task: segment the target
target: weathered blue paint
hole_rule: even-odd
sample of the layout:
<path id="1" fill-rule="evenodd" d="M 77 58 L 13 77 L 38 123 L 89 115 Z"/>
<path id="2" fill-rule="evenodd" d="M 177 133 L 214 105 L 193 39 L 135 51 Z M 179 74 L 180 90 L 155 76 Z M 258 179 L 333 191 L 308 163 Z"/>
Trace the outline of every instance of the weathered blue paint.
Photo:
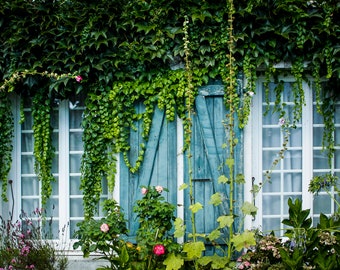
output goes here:
<path id="1" fill-rule="evenodd" d="M 217 219 L 220 215 L 224 215 L 228 213 L 228 205 L 227 201 L 218 207 L 209 204 L 210 198 L 214 193 L 219 192 L 223 195 L 224 199 L 227 199 L 229 194 L 229 185 L 218 184 L 218 179 L 220 175 L 224 175 L 228 176 L 229 172 L 225 162 L 228 155 L 227 150 L 221 146 L 227 142 L 227 134 L 224 124 L 227 112 L 223 99 L 224 91 L 224 86 L 220 84 L 206 85 L 200 89 L 195 101 L 195 113 L 193 116 L 192 141 L 191 145 L 193 172 L 194 192 L 195 202 L 200 202 L 203 206 L 203 210 L 201 210 L 195 215 L 197 233 L 204 234 L 208 234 L 218 226 Z M 242 143 L 242 133 L 236 128 L 235 134 L 239 141 L 235 153 L 236 170 L 233 175 L 241 173 L 243 168 Z M 240 206 L 239 202 L 241 199 L 242 189 L 235 189 L 234 198 L 237 206 Z M 190 211 L 185 211 L 185 217 L 189 234 L 191 232 Z M 185 198 L 186 210 L 191 203 L 187 195 Z M 188 175 L 185 175 L 186 182 L 188 182 Z M 187 173 L 189 170 L 183 170 Z"/>
<path id="2" fill-rule="evenodd" d="M 164 116 L 164 112 L 156 108 L 153 116 L 152 125 L 150 132 L 148 141 L 144 142 L 146 146 L 143 163 L 139 171 L 133 175 L 121 158 L 120 171 L 120 204 L 124 211 L 126 219 L 128 220 L 129 236 L 130 241 L 134 241 L 139 224 L 136 215 L 133 211 L 133 207 L 138 199 L 142 198 L 140 186 L 153 186 L 160 185 L 169 189 L 169 191 L 163 194 L 169 202 L 176 204 L 177 196 L 177 183 L 176 179 L 177 169 L 177 164 L 176 160 L 177 156 L 176 149 L 177 142 L 176 131 L 176 123 L 167 121 Z M 140 148 L 140 144 L 142 141 L 141 132 L 141 123 L 136 123 L 137 131 L 131 131 L 130 140 L 131 150 L 129 154 L 129 158 L 134 163 L 138 155 Z M 143 107 L 141 104 L 137 109 L 141 111 Z"/>

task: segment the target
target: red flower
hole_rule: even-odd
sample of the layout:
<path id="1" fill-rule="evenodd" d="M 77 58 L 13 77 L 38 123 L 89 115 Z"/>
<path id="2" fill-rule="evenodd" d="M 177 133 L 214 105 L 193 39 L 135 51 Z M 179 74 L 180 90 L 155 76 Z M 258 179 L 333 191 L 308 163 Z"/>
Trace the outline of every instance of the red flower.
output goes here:
<path id="1" fill-rule="evenodd" d="M 155 245 L 153 249 L 153 253 L 158 256 L 160 256 L 164 254 L 165 253 L 165 249 L 164 245 L 160 244 L 156 244 L 158 245 Z"/>

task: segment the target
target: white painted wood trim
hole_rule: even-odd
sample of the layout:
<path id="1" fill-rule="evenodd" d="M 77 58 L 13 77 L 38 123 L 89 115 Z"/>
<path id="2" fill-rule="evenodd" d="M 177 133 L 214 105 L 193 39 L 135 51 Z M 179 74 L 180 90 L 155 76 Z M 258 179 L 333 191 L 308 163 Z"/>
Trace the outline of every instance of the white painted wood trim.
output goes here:
<path id="1" fill-rule="evenodd" d="M 183 190 L 179 190 L 179 188 L 184 182 L 184 152 L 183 154 L 184 142 L 183 121 L 177 116 L 176 120 L 177 128 L 177 151 L 176 149 L 177 155 L 177 189 L 178 187 L 177 194 L 177 217 L 182 219 L 183 221 L 184 219 L 184 192 Z M 182 243 L 184 242 L 184 238 L 182 237 L 177 239 L 178 243 Z"/>

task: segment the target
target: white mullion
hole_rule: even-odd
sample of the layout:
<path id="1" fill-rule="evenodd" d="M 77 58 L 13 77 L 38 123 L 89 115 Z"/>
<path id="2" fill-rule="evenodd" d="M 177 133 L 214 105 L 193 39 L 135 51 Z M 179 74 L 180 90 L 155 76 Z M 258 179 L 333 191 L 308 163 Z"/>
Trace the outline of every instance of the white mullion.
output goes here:
<path id="1" fill-rule="evenodd" d="M 258 185 L 263 182 L 262 153 L 262 109 L 263 105 L 262 100 L 262 86 L 263 80 L 259 80 L 257 83 L 257 88 L 258 90 L 253 100 L 253 107 L 254 111 L 253 116 L 253 122 L 251 123 L 251 127 L 253 139 L 252 150 L 253 155 L 252 170 L 252 177 L 255 177 L 255 182 L 254 184 Z M 257 195 L 256 193 L 255 201 L 255 205 L 258 209 L 258 211 L 254 221 L 252 222 L 255 227 L 261 226 L 263 217 L 262 212 L 263 208 L 262 197 L 262 188 Z M 249 180 L 252 181 L 252 179 Z M 251 195 L 254 196 L 254 194 Z"/>
<path id="2" fill-rule="evenodd" d="M 66 237 L 66 239 L 69 239 L 69 230 L 63 230 L 64 226 L 66 226 L 69 220 L 69 117 L 68 102 L 69 101 L 65 100 L 60 103 L 59 108 L 59 163 L 59 169 L 58 167 L 59 176 L 58 180 L 59 186 L 59 230 L 60 234 L 64 231 L 65 235 L 59 235 L 59 237 Z"/>
<path id="3" fill-rule="evenodd" d="M 307 83 L 303 83 L 303 87 L 305 96 L 306 105 L 302 109 L 302 171 L 302 205 L 303 209 L 311 209 L 311 215 L 313 215 L 313 198 L 312 194 L 308 192 L 309 183 L 313 176 L 313 98 L 312 89 L 310 89 Z"/>
<path id="4" fill-rule="evenodd" d="M 9 174 L 8 180 L 13 180 L 12 184 L 13 190 L 14 201 L 12 201 L 12 196 L 9 183 L 8 186 L 7 195 L 9 199 L 8 209 L 4 210 L 2 206 L 1 210 L 3 210 L 2 214 L 6 216 L 10 212 L 12 211 L 12 207 L 14 203 L 14 206 L 12 216 L 15 221 L 19 216 L 21 208 L 22 210 L 21 203 L 21 125 L 19 124 L 20 114 L 20 100 L 18 96 L 11 96 L 12 108 L 14 127 L 14 132 L 13 145 L 12 158 L 13 162 Z M 1 200 L 1 205 L 3 202 Z"/>
<path id="5" fill-rule="evenodd" d="M 177 129 L 177 150 L 176 148 L 177 154 L 177 183 L 178 187 L 177 192 L 177 216 L 183 220 L 184 220 L 184 192 L 183 190 L 179 190 L 179 188 L 183 183 L 184 185 L 184 156 L 183 152 L 184 144 L 183 122 L 177 115 L 176 119 Z M 180 243 L 183 243 L 184 239 L 185 238 L 181 237 L 176 240 Z"/>
<path id="6" fill-rule="evenodd" d="M 116 172 L 114 178 L 115 176 L 115 181 L 113 193 L 112 195 L 114 200 L 116 200 L 117 203 L 120 204 L 120 163 L 121 161 L 120 156 L 119 154 L 115 154 L 116 162 Z"/>

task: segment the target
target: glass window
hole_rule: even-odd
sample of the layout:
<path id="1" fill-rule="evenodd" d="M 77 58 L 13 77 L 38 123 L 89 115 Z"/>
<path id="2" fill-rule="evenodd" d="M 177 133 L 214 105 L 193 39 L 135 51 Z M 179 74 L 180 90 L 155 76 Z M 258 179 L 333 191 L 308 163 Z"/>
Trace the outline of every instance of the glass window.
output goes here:
<path id="1" fill-rule="evenodd" d="M 61 101 L 56 99 L 53 105 L 53 110 L 51 118 L 51 125 L 53 129 L 52 143 L 55 149 L 55 155 L 52 167 L 52 171 L 55 181 L 52 186 L 53 189 L 52 194 L 44 210 L 48 221 L 52 216 L 52 222 L 47 222 L 44 229 L 45 235 L 49 238 L 56 239 L 62 237 L 70 240 L 77 229 L 77 223 L 83 220 L 83 198 L 82 191 L 79 189 L 81 178 L 80 172 L 81 160 L 83 152 L 82 133 L 83 133 L 81 125 L 83 112 L 85 108 L 83 96 L 74 97 L 74 102 L 67 100 Z M 18 215 L 23 211 L 34 219 L 39 217 L 32 215 L 37 210 L 41 211 L 41 184 L 37 178 L 34 169 L 34 152 L 33 121 L 31 106 L 31 102 L 25 102 L 23 111 L 25 116 L 25 120 L 22 124 L 18 124 L 16 135 L 20 137 L 15 139 L 16 145 L 16 159 L 13 163 L 15 168 L 16 174 L 20 176 L 20 180 L 16 186 L 17 198 L 20 198 L 19 202 L 15 201 L 15 210 Z M 103 193 L 100 200 L 105 200 L 108 196 L 107 185 L 103 178 Z M 16 115 L 18 119 L 20 112 L 19 97 L 14 103 Z"/>
<path id="2" fill-rule="evenodd" d="M 302 198 L 304 209 L 310 208 L 314 222 L 318 222 L 319 213 L 329 214 L 333 213 L 336 205 L 326 192 L 321 191 L 317 197 L 308 192 L 309 183 L 313 176 L 327 173 L 331 171 L 340 177 L 340 104 L 336 104 L 335 125 L 334 134 L 336 149 L 331 169 L 329 167 L 327 155 L 322 149 L 322 139 L 324 127 L 322 116 L 317 112 L 314 91 L 307 83 L 303 83 L 306 105 L 303 109 L 301 121 L 297 124 L 295 129 L 290 129 L 289 139 L 283 160 L 278 157 L 286 135 L 279 123 L 280 114 L 275 109 L 277 105 L 285 110 L 285 118 L 292 121 L 294 98 L 292 94 L 293 80 L 288 79 L 278 86 L 284 90 L 280 96 L 280 104 L 276 103 L 277 90 L 275 91 L 277 84 L 269 83 L 269 92 L 267 96 L 263 80 L 258 82 L 257 93 L 254 97 L 252 117 L 252 152 L 256 161 L 252 167 L 252 174 L 255 178 L 256 184 L 261 184 L 262 188 L 256 199 L 256 203 L 259 210 L 254 222 L 254 226 L 259 226 L 265 234 L 273 230 L 279 235 L 283 231 L 284 227 L 281 221 L 288 216 L 288 207 L 287 202 L 289 198 Z M 270 171 L 270 178 L 266 178 L 266 172 Z M 278 160 L 277 165 L 273 166 L 274 160 Z"/>

